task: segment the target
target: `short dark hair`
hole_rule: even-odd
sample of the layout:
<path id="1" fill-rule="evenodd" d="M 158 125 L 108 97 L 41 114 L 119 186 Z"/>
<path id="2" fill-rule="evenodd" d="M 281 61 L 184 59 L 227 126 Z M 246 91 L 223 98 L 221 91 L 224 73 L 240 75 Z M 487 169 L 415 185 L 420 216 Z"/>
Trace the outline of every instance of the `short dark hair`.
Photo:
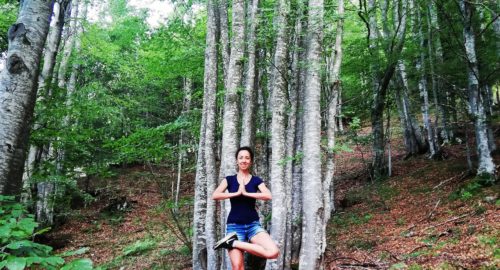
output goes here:
<path id="1" fill-rule="evenodd" d="M 252 148 L 248 146 L 243 146 L 238 148 L 235 154 L 235 158 L 238 159 L 238 156 L 239 152 L 244 151 L 245 151 L 245 150 L 249 152 L 251 160 L 253 163 L 254 155 Z"/>

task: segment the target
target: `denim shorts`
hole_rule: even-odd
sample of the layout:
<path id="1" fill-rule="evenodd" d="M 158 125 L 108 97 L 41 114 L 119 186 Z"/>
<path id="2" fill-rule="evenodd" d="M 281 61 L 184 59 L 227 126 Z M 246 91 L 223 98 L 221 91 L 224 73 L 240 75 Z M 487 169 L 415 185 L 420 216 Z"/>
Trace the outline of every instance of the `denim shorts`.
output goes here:
<path id="1" fill-rule="evenodd" d="M 226 234 L 234 232 L 236 232 L 239 241 L 242 241 L 249 242 L 252 237 L 261 232 L 265 232 L 265 231 L 261 226 L 260 222 L 259 221 L 256 221 L 246 224 L 228 223 L 226 227 Z"/>

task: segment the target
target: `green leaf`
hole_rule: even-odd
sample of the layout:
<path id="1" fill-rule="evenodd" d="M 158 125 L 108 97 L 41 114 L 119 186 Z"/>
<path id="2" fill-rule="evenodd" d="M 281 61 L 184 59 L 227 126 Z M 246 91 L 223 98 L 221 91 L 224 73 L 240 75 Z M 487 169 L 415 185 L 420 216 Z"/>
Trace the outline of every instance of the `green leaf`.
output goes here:
<path id="1" fill-rule="evenodd" d="M 89 259 L 85 258 L 83 259 L 77 259 L 72 261 L 61 268 L 60 270 L 89 270 L 93 269 L 92 261 Z"/>
<path id="2" fill-rule="evenodd" d="M 52 256 L 50 257 L 42 258 L 42 260 L 41 264 L 47 264 L 55 266 L 64 264 L 64 259 L 58 256 Z"/>
<path id="3" fill-rule="evenodd" d="M 89 251 L 90 248 L 86 247 L 84 247 L 77 250 L 67 251 L 59 255 L 62 257 L 72 256 L 76 255 L 80 255 L 85 253 Z"/>
<path id="4" fill-rule="evenodd" d="M 9 256 L 6 261 L 5 267 L 10 270 L 22 270 L 25 268 L 26 264 L 26 259 L 12 256 Z"/>
<path id="5" fill-rule="evenodd" d="M 123 252 L 124 256 L 138 254 L 149 250 L 155 247 L 157 243 L 152 240 L 147 239 L 145 240 L 139 240 L 137 241 L 133 244 L 126 247 L 125 248 Z"/>

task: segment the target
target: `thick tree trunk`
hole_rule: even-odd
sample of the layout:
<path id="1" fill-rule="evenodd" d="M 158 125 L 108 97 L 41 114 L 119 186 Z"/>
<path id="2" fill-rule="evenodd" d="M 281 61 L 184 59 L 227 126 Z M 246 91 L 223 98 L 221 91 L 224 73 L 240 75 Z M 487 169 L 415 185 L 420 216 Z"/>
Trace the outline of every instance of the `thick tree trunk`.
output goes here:
<path id="1" fill-rule="evenodd" d="M 242 132 L 240 146 L 254 146 L 255 136 L 255 106 L 257 94 L 256 88 L 256 84 L 258 80 L 258 76 L 256 63 L 257 55 L 257 43 L 256 34 L 259 23 L 259 0 L 252 0 L 251 2 L 249 23 L 250 23 L 248 34 L 248 62 L 244 97 L 243 104 L 244 102 L 242 117 Z"/>
<path id="2" fill-rule="evenodd" d="M 204 91 L 203 110 L 200 134 L 200 142 L 198 148 L 198 155 L 195 188 L 195 200 L 193 224 L 193 270 L 208 269 L 218 269 L 218 257 L 212 248 L 216 241 L 216 226 L 215 203 L 210 197 L 213 191 L 215 184 L 215 146 L 214 142 L 215 138 L 216 100 L 217 78 L 218 74 L 217 41 L 217 26 L 216 7 L 215 0 L 209 0 L 207 3 L 207 9 L 208 13 L 205 55 Z"/>
<path id="3" fill-rule="evenodd" d="M 243 0 L 234 0 L 232 7 L 232 33 L 230 58 L 227 75 L 227 82 L 225 96 L 223 118 L 223 127 L 221 157 L 221 165 L 219 175 L 219 180 L 227 176 L 235 174 L 235 162 L 234 155 L 237 149 L 239 142 L 239 103 L 240 103 L 238 91 L 242 84 L 242 74 L 244 62 L 245 36 L 245 13 L 244 9 L 245 5 Z M 221 230 L 225 232 L 226 216 L 230 208 L 229 200 L 223 201 L 221 220 Z M 228 256 L 224 256 L 224 262 L 225 266 L 230 265 Z"/>
<path id="4" fill-rule="evenodd" d="M 10 28 L 8 33 L 9 45 L 7 56 L 6 66 L 0 75 L 0 181 L 0 195 L 19 195 L 22 184 L 22 177 L 28 144 L 29 132 L 35 104 L 38 86 L 39 66 L 45 41 L 49 30 L 49 21 L 52 9 L 50 1 L 31 0 L 23 3 L 16 23 Z"/>
<path id="5" fill-rule="evenodd" d="M 482 102 L 479 84 L 479 70 L 475 49 L 475 35 L 472 23 L 473 5 L 465 0 L 460 0 L 459 3 L 463 18 L 464 18 L 463 23 L 464 24 L 463 33 L 465 43 L 466 61 L 468 85 L 467 91 L 468 95 L 468 108 L 473 118 L 475 127 L 476 143 L 479 161 L 477 173 L 479 175 L 485 174 L 494 179 L 496 169 L 490 151 L 487 132 L 488 127 L 487 124 L 485 109 Z"/>
<path id="6" fill-rule="evenodd" d="M 308 198 L 303 200 L 303 212 L 302 243 L 301 247 L 299 267 L 305 270 L 321 269 L 321 260 L 322 260 L 325 242 L 323 242 L 324 237 L 323 225 L 325 221 L 325 208 L 323 200 L 323 192 L 321 167 L 321 149 L 320 145 L 321 137 L 321 120 L 320 107 L 321 85 L 321 49 L 323 25 L 323 0 L 310 0 L 308 12 L 307 61 L 308 61 L 305 87 L 304 106 L 304 127 L 303 150 L 304 154 L 303 165 L 304 175 L 307 176 L 307 181 L 302 182 L 302 192 L 303 198 Z"/>
<path id="7" fill-rule="evenodd" d="M 290 195 L 287 191 L 288 184 L 285 181 L 285 139 L 285 130 L 287 101 L 286 94 L 288 86 L 287 84 L 288 64 L 288 19 L 290 10 L 289 1 L 283 0 L 278 1 L 277 18 L 277 27 L 278 27 L 274 58 L 274 63 L 272 66 L 272 95 L 271 100 L 272 104 L 271 143 L 272 152 L 271 155 L 271 183 L 273 195 L 272 206 L 271 235 L 278 245 L 281 254 L 277 260 L 267 260 L 266 270 L 272 269 L 274 270 L 283 269 L 284 259 L 285 238 L 287 217 L 288 210 L 285 203 L 288 199 Z"/>

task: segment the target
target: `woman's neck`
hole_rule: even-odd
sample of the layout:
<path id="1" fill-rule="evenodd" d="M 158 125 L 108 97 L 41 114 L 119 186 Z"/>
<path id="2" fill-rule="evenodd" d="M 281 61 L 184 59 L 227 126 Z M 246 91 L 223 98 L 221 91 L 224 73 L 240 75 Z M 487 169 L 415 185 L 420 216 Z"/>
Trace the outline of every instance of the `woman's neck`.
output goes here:
<path id="1" fill-rule="evenodd" d="M 248 170 L 241 170 L 241 168 L 238 172 L 238 174 L 243 175 L 241 176 L 246 176 L 250 175 L 250 171 Z"/>

